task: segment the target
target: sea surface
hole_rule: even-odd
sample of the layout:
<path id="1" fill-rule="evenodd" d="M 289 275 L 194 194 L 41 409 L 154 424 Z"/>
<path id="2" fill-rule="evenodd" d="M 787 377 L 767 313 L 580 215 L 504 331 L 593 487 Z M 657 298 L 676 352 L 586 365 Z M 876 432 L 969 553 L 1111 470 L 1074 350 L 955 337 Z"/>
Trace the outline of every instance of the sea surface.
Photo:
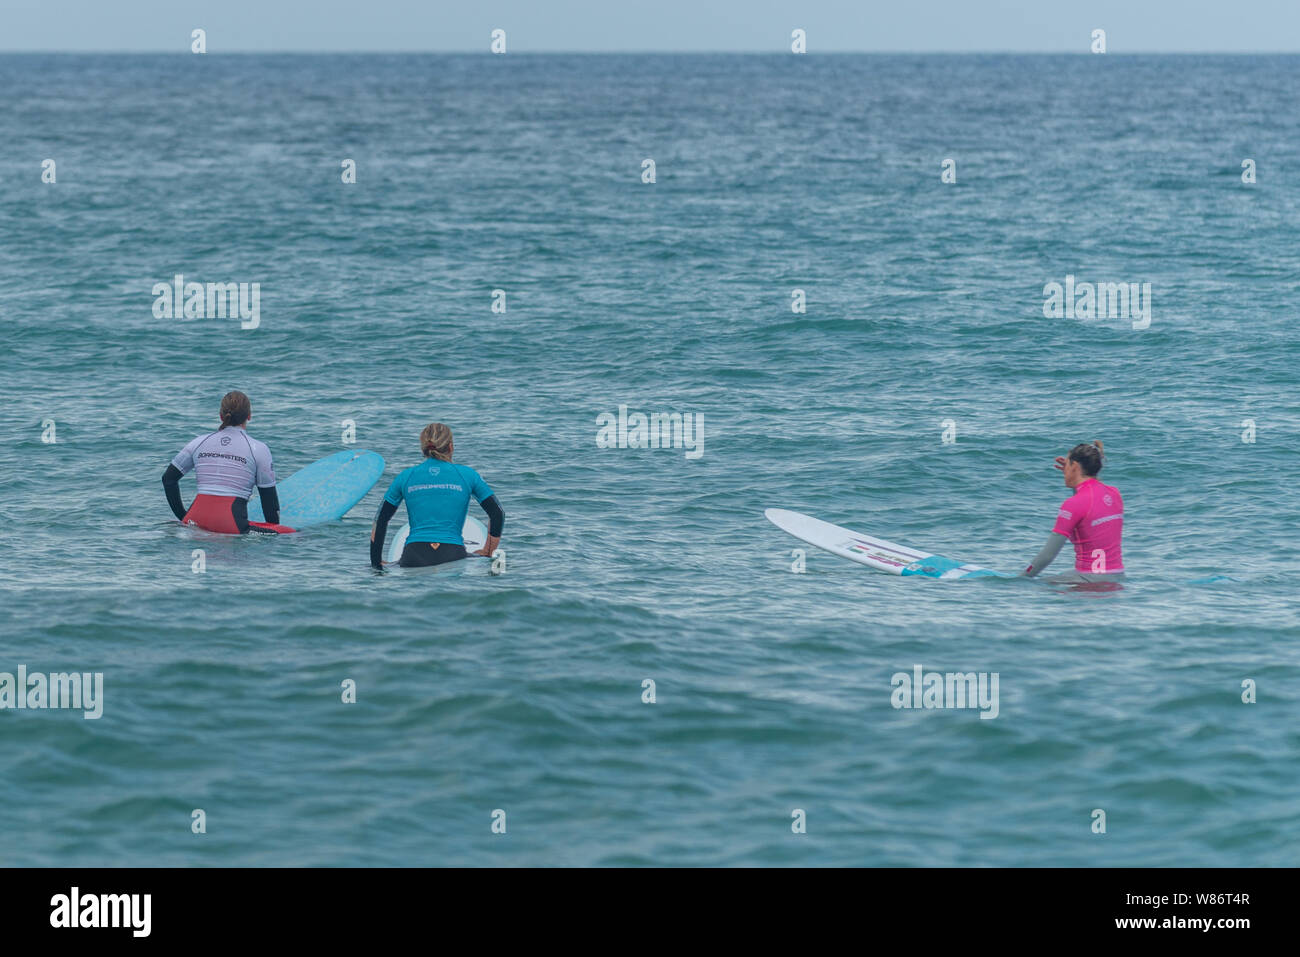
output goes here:
<path id="1" fill-rule="evenodd" d="M 102 672 L 102 718 L 71 710 L 0 710 L 0 865 L 1013 865 L 1295 865 L 1300 857 L 1300 667 L 1294 474 L 1300 448 L 1300 56 L 527 55 L 0 55 L 0 520 L 0 672 Z M 215 537 L 174 523 L 158 479 L 179 448 L 212 427 L 228 389 L 252 396 L 250 433 L 269 443 L 281 478 L 340 448 L 371 448 L 387 459 L 385 477 L 345 519 L 280 539 Z M 773 505 L 1003 571 L 1019 571 L 1040 548 L 1067 493 L 1051 460 L 1091 438 L 1106 443 L 1104 479 L 1124 493 L 1126 583 L 1108 592 L 1023 580 L 940 582 L 893 577 L 803 546 L 763 518 Z M 370 570 L 369 523 L 388 481 L 420 458 L 418 432 L 432 420 L 454 428 L 456 458 L 481 472 L 506 510 L 503 574 L 481 561 L 436 571 Z M 260 284 L 257 328 L 228 318 L 158 317 L 153 287 L 185 280 Z M 997 717 L 969 708 L 894 708 L 894 675 L 925 671 L 998 675 Z M 1150 321 L 1044 315 L 1045 286 L 1072 281 L 1150 284 Z M 702 447 L 600 448 L 598 421 L 622 408 L 703 417 Z"/>

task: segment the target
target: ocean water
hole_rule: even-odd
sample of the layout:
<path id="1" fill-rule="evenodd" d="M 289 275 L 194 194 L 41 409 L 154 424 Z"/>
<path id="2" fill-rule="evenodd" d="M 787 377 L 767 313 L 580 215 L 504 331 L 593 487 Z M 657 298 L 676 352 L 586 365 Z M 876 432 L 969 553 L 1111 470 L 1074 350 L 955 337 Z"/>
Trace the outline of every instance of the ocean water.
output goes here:
<path id="1" fill-rule="evenodd" d="M 103 672 L 103 717 L 66 710 L 0 710 L 0 862 L 12 865 L 1292 865 L 1300 836 L 1300 671 L 1295 510 L 1285 483 L 1300 451 L 1297 308 L 1300 291 L 1300 58 L 1168 56 L 484 56 L 0 56 L 0 376 L 3 392 L 0 672 Z M 281 477 L 345 446 L 344 421 L 389 464 L 382 482 L 344 520 L 283 539 L 221 539 L 173 523 L 158 478 L 177 449 L 213 424 L 220 395 L 237 387 L 253 397 L 252 433 L 270 444 Z M 1067 492 L 1051 459 L 1093 437 L 1106 441 L 1105 480 L 1124 492 L 1126 583 L 1109 592 L 1022 581 L 935 582 L 894 578 L 807 548 L 805 573 L 792 573 L 798 543 L 763 518 L 774 505 L 1003 570 L 1019 570 L 1039 549 Z M 506 566 L 374 573 L 367 564 L 368 524 L 388 480 L 419 459 L 418 431 L 436 419 L 455 429 L 457 459 L 478 468 L 504 505 Z M 227 319 L 156 318 L 152 288 L 173 278 L 260 284 L 258 327 Z M 894 708 L 892 676 L 923 670 L 998 674 L 998 710 Z M 1044 316 L 1045 285 L 1076 281 L 1150 284 L 1150 322 Z M 703 417 L 703 444 L 691 448 L 599 448 L 598 417 L 622 408 Z"/>

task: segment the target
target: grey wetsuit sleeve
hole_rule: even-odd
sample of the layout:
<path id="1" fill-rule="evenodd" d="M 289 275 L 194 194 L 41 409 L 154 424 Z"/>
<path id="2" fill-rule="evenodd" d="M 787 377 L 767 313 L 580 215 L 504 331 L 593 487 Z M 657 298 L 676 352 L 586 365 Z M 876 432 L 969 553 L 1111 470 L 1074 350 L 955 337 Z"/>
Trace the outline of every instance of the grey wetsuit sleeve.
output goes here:
<path id="1" fill-rule="evenodd" d="M 1055 559 L 1063 546 L 1068 540 L 1067 536 L 1053 532 L 1049 534 L 1047 542 L 1022 575 L 1029 577 L 1035 577 Z"/>

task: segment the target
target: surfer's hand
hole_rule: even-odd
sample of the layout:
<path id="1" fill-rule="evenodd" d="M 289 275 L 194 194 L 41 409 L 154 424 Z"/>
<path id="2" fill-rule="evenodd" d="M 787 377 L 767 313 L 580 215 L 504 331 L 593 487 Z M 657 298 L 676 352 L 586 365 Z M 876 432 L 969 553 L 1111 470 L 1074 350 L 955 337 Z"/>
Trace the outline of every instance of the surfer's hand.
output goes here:
<path id="1" fill-rule="evenodd" d="M 489 535 L 483 548 L 473 553 L 474 556 L 488 557 L 492 557 L 492 553 L 495 551 L 499 544 L 500 540 L 499 536 L 493 536 Z"/>
<path id="2" fill-rule="evenodd" d="M 1066 460 L 1064 456 L 1057 456 L 1054 462 L 1054 466 L 1057 470 L 1064 471 Z"/>

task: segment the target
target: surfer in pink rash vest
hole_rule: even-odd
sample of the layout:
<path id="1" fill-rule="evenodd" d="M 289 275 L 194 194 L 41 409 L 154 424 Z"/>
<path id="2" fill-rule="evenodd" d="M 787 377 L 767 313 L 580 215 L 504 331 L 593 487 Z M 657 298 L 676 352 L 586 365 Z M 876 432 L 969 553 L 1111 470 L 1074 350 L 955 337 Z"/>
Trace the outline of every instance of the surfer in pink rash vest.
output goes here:
<path id="1" fill-rule="evenodd" d="M 1053 561 L 1066 541 L 1072 542 L 1075 550 L 1075 567 L 1074 572 L 1050 576 L 1051 581 L 1101 582 L 1119 580 L 1124 574 L 1121 552 L 1123 517 L 1123 501 L 1118 489 L 1101 483 L 1097 477 L 1104 462 L 1102 442 L 1077 444 L 1065 457 L 1057 457 L 1055 467 L 1063 472 L 1065 485 L 1074 492 L 1062 505 L 1047 543 L 1023 573 L 1027 578 L 1036 576 Z"/>

